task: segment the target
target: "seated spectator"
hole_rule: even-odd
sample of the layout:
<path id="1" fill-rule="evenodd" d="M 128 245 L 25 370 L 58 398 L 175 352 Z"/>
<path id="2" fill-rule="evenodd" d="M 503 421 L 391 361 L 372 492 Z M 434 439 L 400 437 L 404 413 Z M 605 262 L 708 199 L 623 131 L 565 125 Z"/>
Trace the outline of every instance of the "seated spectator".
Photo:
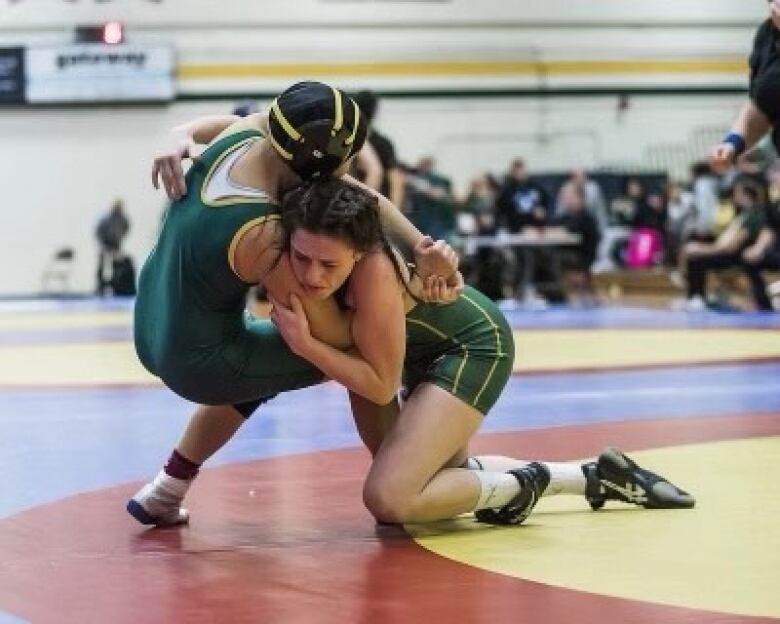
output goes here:
<path id="1" fill-rule="evenodd" d="M 675 265 L 683 242 L 688 238 L 693 226 L 695 215 L 694 197 L 692 192 L 686 189 L 678 181 L 669 181 L 667 188 L 668 203 L 667 207 L 666 240 L 665 258 L 669 264 Z"/>
<path id="2" fill-rule="evenodd" d="M 706 282 L 707 274 L 710 270 L 728 268 L 736 266 L 743 267 L 742 253 L 756 243 L 765 220 L 766 191 L 762 183 L 750 177 L 742 177 L 735 182 L 732 194 L 736 216 L 715 241 L 710 243 L 694 241 L 687 243 L 683 249 L 687 278 L 687 300 L 684 307 L 692 311 L 704 309 L 706 305 Z"/>
<path id="3" fill-rule="evenodd" d="M 765 224 L 761 229 L 756 241 L 742 251 L 741 259 L 746 273 L 750 281 L 753 296 L 757 309 L 765 311 L 773 310 L 773 308 L 762 273 L 766 270 L 780 270 L 780 205 L 776 203 L 771 203 L 766 205 L 765 216 Z"/>
<path id="4" fill-rule="evenodd" d="M 624 184 L 623 192 L 612 200 L 610 207 L 610 220 L 611 224 L 625 226 L 633 226 L 637 215 L 641 210 L 646 201 L 646 197 L 644 188 L 640 180 L 635 177 L 628 177 Z"/>
<path id="5" fill-rule="evenodd" d="M 601 185 L 595 180 L 588 176 L 588 172 L 583 167 L 577 167 L 571 171 L 569 180 L 582 186 L 584 190 L 586 210 L 593 216 L 598 226 L 600 241 L 595 264 L 600 264 L 604 269 L 612 265 L 609 257 L 610 246 L 609 225 L 609 213 L 606 200 Z M 561 215 L 561 207 L 556 205 L 556 216 Z"/>
<path id="6" fill-rule="evenodd" d="M 496 233 L 496 200 L 497 184 L 489 174 L 483 174 L 473 179 L 466 197 L 461 206 L 461 211 L 458 216 L 459 230 L 461 234 L 474 234 L 482 236 L 490 236 Z M 472 284 L 489 297 L 496 300 L 503 296 L 503 274 L 504 258 L 501 250 L 485 246 L 477 248 L 475 256 L 464 258 L 465 262 L 461 262 L 461 270 L 467 283 Z M 466 232 L 461 224 L 466 222 L 467 214 L 470 221 L 470 231 Z"/>
<path id="7" fill-rule="evenodd" d="M 663 260 L 665 244 L 666 224 L 667 215 L 665 198 L 662 193 L 653 191 L 647 194 L 644 201 L 638 203 L 628 241 L 623 256 L 624 264 L 631 268 L 644 268 L 660 264 Z"/>
<path id="8" fill-rule="evenodd" d="M 482 174 L 471 181 L 470 187 L 467 195 L 461 206 L 461 212 L 474 216 L 474 233 L 482 235 L 489 235 L 494 233 L 496 229 L 496 186 L 489 174 Z"/>
<path id="9" fill-rule="evenodd" d="M 581 238 L 577 247 L 568 247 L 561 250 L 562 267 L 567 281 L 567 290 L 574 303 L 593 305 L 596 301 L 595 290 L 592 283 L 591 268 L 595 260 L 600 238 L 599 228 L 596 219 L 586 208 L 586 193 L 582 185 L 570 180 L 562 186 L 558 195 L 557 202 L 562 212 L 556 222 Z"/>
<path id="10" fill-rule="evenodd" d="M 526 228 L 531 227 L 542 228 L 551 221 L 551 202 L 545 190 L 530 178 L 523 159 L 515 159 L 511 164 L 509 172 L 499 192 L 497 200 L 497 209 L 498 227 L 513 233 L 517 233 Z M 515 246 L 514 251 L 515 263 L 512 280 L 516 289 L 529 290 L 528 288 L 519 288 L 523 282 L 528 283 L 528 279 L 524 278 L 524 272 L 528 267 L 524 266 L 524 256 L 526 252 L 521 248 Z M 512 296 L 531 301 L 539 300 L 536 293 L 532 287 L 529 292 L 513 292 Z M 533 250 L 538 257 L 534 263 L 536 270 L 549 265 L 544 260 L 544 250 Z M 537 278 L 533 275 L 531 281 Z M 544 303 L 540 299 L 538 303 Z"/>
<path id="11" fill-rule="evenodd" d="M 647 194 L 644 202 L 640 202 L 632 224 L 634 228 L 647 228 L 655 230 L 664 235 L 666 230 L 667 218 L 667 210 L 666 199 L 662 192 L 652 191 Z"/>
<path id="12" fill-rule="evenodd" d="M 542 187 L 530 179 L 525 163 L 522 159 L 517 159 L 512 162 L 509 173 L 499 192 L 497 203 L 498 215 L 501 225 L 513 233 L 517 233 L 527 226 L 544 226 L 549 220 L 550 202 L 547 194 Z"/>
<path id="13" fill-rule="evenodd" d="M 627 177 L 623 185 L 623 191 L 610 202 L 609 215 L 610 230 L 607 243 L 609 247 L 604 252 L 612 266 L 625 267 L 625 252 L 637 215 L 645 211 L 646 195 L 641 181 L 635 177 Z"/>
<path id="14" fill-rule="evenodd" d="M 594 218 L 599 228 L 599 232 L 603 234 L 609 223 L 609 216 L 603 192 L 598 182 L 588 176 L 587 170 L 581 167 L 577 167 L 571 171 L 568 181 L 578 184 L 583 190 L 585 201 L 585 208 Z M 564 208 L 558 202 L 556 205 L 556 216 L 563 214 Z"/>
<path id="15" fill-rule="evenodd" d="M 693 164 L 691 169 L 693 200 L 694 204 L 694 217 L 690 234 L 691 238 L 701 241 L 712 241 L 715 237 L 714 225 L 715 215 L 719 201 L 720 182 L 706 161 Z"/>

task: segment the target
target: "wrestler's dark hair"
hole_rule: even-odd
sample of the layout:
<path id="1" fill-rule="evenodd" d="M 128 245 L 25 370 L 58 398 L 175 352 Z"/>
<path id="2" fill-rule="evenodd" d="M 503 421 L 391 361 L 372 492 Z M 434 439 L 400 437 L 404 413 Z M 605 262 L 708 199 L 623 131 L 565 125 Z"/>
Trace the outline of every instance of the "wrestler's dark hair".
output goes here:
<path id="1" fill-rule="evenodd" d="M 292 170 L 304 180 L 329 176 L 361 149 L 366 139 L 367 121 L 355 102 L 335 87 L 316 81 L 306 81 L 294 84 L 279 95 L 272 103 L 269 114 L 269 140 L 278 154 Z"/>
<path id="2" fill-rule="evenodd" d="M 392 262 L 400 283 L 407 284 L 398 264 L 398 260 L 381 227 L 378 198 L 374 195 L 353 185 L 334 178 L 328 178 L 320 180 L 314 180 L 304 184 L 290 192 L 284 198 L 281 214 L 281 220 L 287 235 L 284 245 L 285 251 L 290 249 L 290 237 L 295 229 L 302 228 L 317 234 L 323 234 L 342 241 L 361 253 L 380 248 Z"/>
<path id="3" fill-rule="evenodd" d="M 297 228 L 303 228 L 314 233 L 323 234 L 343 241 L 358 252 L 366 252 L 386 242 L 381 226 L 378 201 L 375 196 L 357 187 L 332 177 L 318 181 L 311 181 L 296 188 L 285 196 L 281 213 L 282 223 L 287 232 L 291 233 Z"/>

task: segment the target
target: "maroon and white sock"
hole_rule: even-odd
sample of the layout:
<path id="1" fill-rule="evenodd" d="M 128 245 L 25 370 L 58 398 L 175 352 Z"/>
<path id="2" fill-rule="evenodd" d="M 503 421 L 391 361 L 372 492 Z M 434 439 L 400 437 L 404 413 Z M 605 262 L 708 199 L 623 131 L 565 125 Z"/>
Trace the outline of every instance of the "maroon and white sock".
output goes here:
<path id="1" fill-rule="evenodd" d="M 174 449 L 163 469 L 165 473 L 169 476 L 177 479 L 191 481 L 197 474 L 201 465 L 191 461 Z"/>

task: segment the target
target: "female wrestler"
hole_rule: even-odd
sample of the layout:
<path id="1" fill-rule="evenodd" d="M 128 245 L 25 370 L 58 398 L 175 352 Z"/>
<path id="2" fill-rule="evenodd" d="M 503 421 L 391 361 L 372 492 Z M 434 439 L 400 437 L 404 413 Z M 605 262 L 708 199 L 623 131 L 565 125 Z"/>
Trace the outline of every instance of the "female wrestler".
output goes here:
<path id="1" fill-rule="evenodd" d="M 347 353 L 334 348 L 313 336 L 299 298 L 292 294 L 289 307 L 272 297 L 271 317 L 293 352 L 315 364 L 325 375 L 350 389 L 358 430 L 375 457 L 364 487 L 364 502 L 375 517 L 382 522 L 428 522 L 474 511 L 480 521 L 504 524 L 522 523 L 543 493 L 582 493 L 596 509 L 608 499 L 618 499 L 649 507 L 692 507 L 694 499 L 662 478 L 640 468 L 621 453 L 610 448 L 595 462 L 580 464 L 529 462 L 499 457 L 467 459 L 467 443 L 505 387 L 514 362 L 513 334 L 495 304 L 476 290 L 467 286 L 454 302 L 443 306 L 424 303 L 414 296 L 416 281 L 383 238 L 375 197 L 338 180 L 322 180 L 305 185 L 288 196 L 281 214 L 292 271 L 306 290 L 324 298 L 332 294 L 350 314 L 354 348 Z M 394 399 L 403 372 L 407 397 L 401 410 Z"/>
<path id="2" fill-rule="evenodd" d="M 226 442 L 259 404 L 280 392 L 320 382 L 323 374 L 305 360 L 291 353 L 270 322 L 251 318 L 244 314 L 246 292 L 252 284 L 262 283 L 275 298 L 285 301 L 291 292 L 299 294 L 316 336 L 340 348 L 350 344 L 348 331 L 332 298 L 317 297 L 296 283 L 287 258 L 280 255 L 281 237 L 279 199 L 284 191 L 308 179 L 341 174 L 364 142 L 366 131 L 358 106 L 338 90 L 322 83 L 305 82 L 291 86 L 274 101 L 267 119 L 267 132 L 263 133 L 265 119 L 257 114 L 241 119 L 220 117 L 186 126 L 187 141 L 155 161 L 154 182 L 160 177 L 175 202 L 170 206 L 156 246 L 141 271 L 135 311 L 135 345 L 142 364 L 179 395 L 200 404 L 162 472 L 128 502 L 128 512 L 146 524 L 173 524 L 186 521 L 186 515 L 165 502 L 183 496 L 200 464 Z M 416 261 L 426 275 L 451 275 L 458 264 L 452 249 L 425 238 L 385 199 L 379 201 L 383 221 L 388 230 L 416 250 Z M 179 164 L 191 142 L 208 142 L 224 130 L 193 165 L 184 179 Z"/>

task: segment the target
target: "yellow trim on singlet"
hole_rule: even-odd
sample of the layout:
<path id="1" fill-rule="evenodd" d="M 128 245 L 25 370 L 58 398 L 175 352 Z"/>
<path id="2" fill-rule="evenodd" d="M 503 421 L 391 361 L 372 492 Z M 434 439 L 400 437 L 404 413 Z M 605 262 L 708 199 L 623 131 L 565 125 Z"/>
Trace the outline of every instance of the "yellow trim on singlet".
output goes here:
<path id="1" fill-rule="evenodd" d="M 227 255 L 228 263 L 232 271 L 240 280 L 245 281 L 243 277 L 238 272 L 235 267 L 235 253 L 238 245 L 242 237 L 252 228 L 270 220 L 279 220 L 282 216 L 278 214 L 272 214 L 252 219 L 241 226 L 235 233 L 231 241 L 227 251 Z"/>
<path id="2" fill-rule="evenodd" d="M 481 306 L 463 293 L 461 296 L 479 310 L 488 321 L 493 329 L 495 333 L 497 348 L 497 355 L 483 385 L 475 398 L 474 403 L 476 405 L 485 389 L 489 383 L 496 368 L 500 357 L 502 357 L 507 354 L 502 353 L 500 338 L 499 329 L 493 320 Z"/>
<path id="3" fill-rule="evenodd" d="M 200 193 L 200 199 L 203 204 L 209 207 L 222 207 L 228 205 L 265 202 L 269 199 L 267 194 L 251 197 L 240 195 L 235 195 L 225 196 L 215 200 L 208 199 L 205 194 L 208 185 L 216 169 L 226 158 L 237 150 L 245 146 L 249 142 L 263 138 L 262 135 L 259 137 L 249 137 L 227 149 L 215 159 L 205 176 Z"/>
<path id="4" fill-rule="evenodd" d="M 459 380 L 469 354 L 468 349 L 466 346 L 453 338 L 445 334 L 436 328 L 424 322 L 417 319 L 407 318 L 407 322 L 415 323 L 429 330 L 441 338 L 455 342 L 463 351 L 463 360 L 457 371 L 452 390 L 453 394 L 456 393 Z M 475 402 L 472 404 L 476 404 L 476 400 Z"/>

